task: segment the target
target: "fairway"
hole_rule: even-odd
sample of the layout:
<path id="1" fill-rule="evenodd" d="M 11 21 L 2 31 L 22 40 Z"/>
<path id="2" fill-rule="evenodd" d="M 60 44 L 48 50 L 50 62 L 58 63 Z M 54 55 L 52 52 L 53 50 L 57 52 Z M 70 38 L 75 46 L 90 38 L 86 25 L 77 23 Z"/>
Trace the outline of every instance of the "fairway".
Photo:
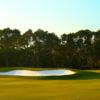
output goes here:
<path id="1" fill-rule="evenodd" d="M 90 100 L 88 99 L 95 100 L 99 100 L 100 98 L 100 71 L 92 70 L 94 71 L 89 70 L 85 71 L 87 70 L 81 71 L 83 70 L 76 70 L 77 74 L 69 76 L 58 76 L 52 77 L 54 76 L 42 77 L 28 77 L 4 76 L 0 76 L 0 100 Z"/>
<path id="2" fill-rule="evenodd" d="M 100 100 L 100 10 L 100 0 L 0 0 L 0 100 Z"/>

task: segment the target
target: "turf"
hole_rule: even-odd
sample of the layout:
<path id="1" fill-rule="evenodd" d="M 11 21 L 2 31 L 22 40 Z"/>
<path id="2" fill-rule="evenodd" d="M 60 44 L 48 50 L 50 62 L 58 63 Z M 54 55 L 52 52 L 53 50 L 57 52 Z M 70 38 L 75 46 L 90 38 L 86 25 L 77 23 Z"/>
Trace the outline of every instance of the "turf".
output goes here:
<path id="1" fill-rule="evenodd" d="M 51 77 L 28 77 L 4 76 L 0 76 L 0 100 L 90 100 L 100 100 L 100 70 L 74 70 L 78 73 L 77 74 L 69 76 Z M 2 68 L 1 71 L 5 71 L 10 69 L 8 68 L 6 69 Z M 17 68 L 12 68 L 15 69 Z M 33 69 L 36 70 L 38 69 Z"/>

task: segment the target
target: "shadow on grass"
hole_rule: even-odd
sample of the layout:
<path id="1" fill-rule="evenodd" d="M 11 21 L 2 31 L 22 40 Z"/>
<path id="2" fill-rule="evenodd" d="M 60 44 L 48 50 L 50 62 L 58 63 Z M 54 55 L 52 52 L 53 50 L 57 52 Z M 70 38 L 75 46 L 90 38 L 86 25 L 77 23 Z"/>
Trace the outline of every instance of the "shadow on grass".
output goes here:
<path id="1" fill-rule="evenodd" d="M 26 79 L 39 80 L 83 80 L 96 79 L 100 79 L 100 73 L 87 71 L 86 70 L 84 71 L 85 70 L 81 71 L 83 70 L 78 71 L 80 70 L 76 71 L 76 74 L 72 75 L 58 76 L 41 76 L 43 77 L 37 76 L 32 76 L 34 77 L 26 76 L 0 76 L 0 78 L 17 78 Z"/>
<path id="2" fill-rule="evenodd" d="M 82 72 L 84 71 L 80 72 L 82 71 L 78 72 L 77 73 L 73 75 L 59 76 L 50 76 L 42 77 L 38 77 L 38 79 L 51 80 L 83 80 L 96 79 L 100 79 L 100 73 L 92 72 Z"/>
<path id="3" fill-rule="evenodd" d="M 58 76 L 50 76 L 36 77 L 29 77 L 32 79 L 36 79 L 49 80 L 83 80 L 96 79 L 100 79 L 100 73 L 95 72 L 83 71 L 77 71 L 76 74 L 72 75 Z"/>

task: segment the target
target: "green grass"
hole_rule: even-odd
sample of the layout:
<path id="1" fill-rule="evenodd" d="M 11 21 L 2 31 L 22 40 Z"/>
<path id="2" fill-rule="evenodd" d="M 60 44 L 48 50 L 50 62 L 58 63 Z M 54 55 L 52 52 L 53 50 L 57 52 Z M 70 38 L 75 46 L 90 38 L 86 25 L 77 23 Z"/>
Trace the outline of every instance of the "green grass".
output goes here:
<path id="1" fill-rule="evenodd" d="M 34 71 L 39 70 L 45 70 L 56 69 L 60 69 L 58 68 L 32 68 L 28 67 L 30 68 L 26 67 L 1 67 L 0 70 L 2 72 L 14 70 L 36 70 Z M 62 69 L 64 69 L 63 67 Z"/>
<path id="2" fill-rule="evenodd" d="M 69 76 L 51 77 L 52 76 L 44 77 L 27 77 L 9 76 L 0 76 L 0 100 L 100 100 L 100 70 L 74 70 L 78 73 L 77 74 Z M 6 71 L 16 69 L 18 68 L 10 68 L 12 69 L 6 68 L 0 68 L 0 71 Z M 41 69 L 35 69 L 29 68 L 31 70 L 43 70 Z M 20 68 L 20 69 L 24 69 L 23 68 Z M 28 68 L 24 68 L 25 69 L 27 69 Z"/>

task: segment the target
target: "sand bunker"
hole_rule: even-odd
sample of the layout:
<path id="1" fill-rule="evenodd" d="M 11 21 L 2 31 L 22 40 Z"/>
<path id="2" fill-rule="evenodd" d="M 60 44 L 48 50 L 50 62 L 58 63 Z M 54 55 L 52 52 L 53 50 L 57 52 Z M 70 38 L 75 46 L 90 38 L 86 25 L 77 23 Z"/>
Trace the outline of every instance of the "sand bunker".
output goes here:
<path id="1" fill-rule="evenodd" d="M 70 70 L 65 70 L 63 69 L 59 70 L 61 69 L 57 70 L 49 70 L 37 71 L 23 70 L 16 70 L 5 72 L 0 72 L 0 75 L 6 75 L 19 76 L 57 76 L 70 75 L 71 75 L 76 73 Z"/>

